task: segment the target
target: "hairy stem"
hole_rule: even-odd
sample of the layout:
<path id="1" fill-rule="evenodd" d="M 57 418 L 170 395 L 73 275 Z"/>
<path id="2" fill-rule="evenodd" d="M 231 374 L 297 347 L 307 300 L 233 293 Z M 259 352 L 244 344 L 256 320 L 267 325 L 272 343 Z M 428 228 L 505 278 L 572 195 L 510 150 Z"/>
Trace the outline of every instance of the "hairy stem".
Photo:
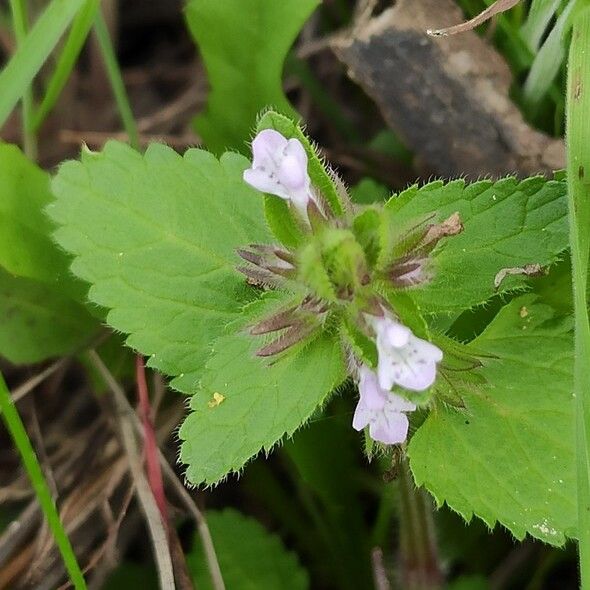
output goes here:
<path id="1" fill-rule="evenodd" d="M 424 490 L 416 488 L 407 462 L 405 459 L 400 469 L 399 488 L 400 564 L 401 586 L 406 590 L 437 590 L 443 588 L 443 576 L 440 566 L 433 519 L 433 507 L 430 499 Z"/>
<path id="2" fill-rule="evenodd" d="M 578 527 L 581 590 L 590 590 L 590 468 L 588 442 L 588 434 L 590 430 L 590 372 L 587 367 L 590 356 L 590 330 L 587 295 L 587 276 L 590 239 L 590 122 L 590 50 L 590 8 L 586 8 L 575 17 L 569 59 L 567 98 L 567 119 L 566 134 L 568 150 L 568 165 L 567 169 L 570 237 L 574 301 L 575 333 L 574 392 L 576 400 L 576 456 L 578 491 Z"/>

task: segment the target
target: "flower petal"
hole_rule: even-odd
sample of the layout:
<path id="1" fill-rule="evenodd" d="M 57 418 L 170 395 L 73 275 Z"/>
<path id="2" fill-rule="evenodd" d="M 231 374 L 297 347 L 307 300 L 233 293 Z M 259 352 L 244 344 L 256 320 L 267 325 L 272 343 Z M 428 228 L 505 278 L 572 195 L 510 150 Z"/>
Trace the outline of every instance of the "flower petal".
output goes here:
<path id="1" fill-rule="evenodd" d="M 379 419 L 369 425 L 369 435 L 375 440 L 387 444 L 398 444 L 402 443 L 406 440 L 409 428 L 409 421 L 407 417 L 404 413 L 393 412 L 381 414 Z"/>
<path id="2" fill-rule="evenodd" d="M 374 413 L 363 405 L 361 400 L 359 400 L 354 414 L 353 419 L 352 425 L 355 430 L 360 431 L 362 430 L 370 423 Z"/>
<path id="3" fill-rule="evenodd" d="M 265 171 L 259 168 L 251 168 L 243 171 L 243 178 L 245 182 L 254 188 L 262 192 L 274 194 L 283 198 L 289 198 L 284 195 L 280 185 L 276 179 L 272 177 Z"/>
<path id="4" fill-rule="evenodd" d="M 307 191 L 309 183 L 306 166 L 302 166 L 295 157 L 286 155 L 282 161 L 279 169 L 278 178 L 282 185 L 286 188 L 293 191 Z"/>
<path id="5" fill-rule="evenodd" d="M 287 147 L 288 141 L 282 134 L 272 129 L 265 129 L 258 133 L 252 142 L 252 151 L 253 157 L 252 168 L 267 168 L 270 164 L 275 168 L 282 157 L 283 157 L 285 148 Z"/>
<path id="6" fill-rule="evenodd" d="M 360 376 L 359 381 L 359 394 L 362 405 L 368 409 L 373 410 L 379 410 L 383 408 L 387 401 L 388 393 L 381 388 L 378 381 L 377 375 L 370 369 L 367 366 L 363 365 L 359 371 Z"/>
<path id="7" fill-rule="evenodd" d="M 388 318 L 388 321 L 384 330 L 384 335 L 391 346 L 399 348 L 407 345 L 412 333 L 410 329 L 403 325 Z"/>

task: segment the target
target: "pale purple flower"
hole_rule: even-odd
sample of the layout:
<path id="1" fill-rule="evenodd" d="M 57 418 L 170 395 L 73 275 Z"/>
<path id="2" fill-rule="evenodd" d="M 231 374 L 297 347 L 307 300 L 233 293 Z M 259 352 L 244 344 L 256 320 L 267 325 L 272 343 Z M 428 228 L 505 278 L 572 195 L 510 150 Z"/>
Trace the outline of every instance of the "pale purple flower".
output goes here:
<path id="1" fill-rule="evenodd" d="M 359 370 L 359 392 L 360 398 L 353 419 L 352 427 L 359 431 L 369 425 L 369 434 L 374 440 L 387 444 L 396 444 L 403 443 L 407 437 L 409 422 L 405 412 L 411 412 L 416 409 L 416 405 L 400 396 L 381 387 L 376 374 L 364 364 Z"/>
<path id="2" fill-rule="evenodd" d="M 441 350 L 433 344 L 415 336 L 409 328 L 396 321 L 386 313 L 381 317 L 371 316 L 367 317 L 376 334 L 376 342 L 378 353 L 378 362 L 377 373 L 380 386 L 385 389 L 389 390 L 396 384 L 406 389 L 416 391 L 422 391 L 430 387 L 436 379 L 437 364 L 442 360 L 443 354 Z"/>
<path id="3" fill-rule="evenodd" d="M 308 158 L 302 143 L 296 138 L 288 139 L 278 132 L 271 129 L 267 129 L 258 133 L 252 143 L 253 162 L 251 167 L 243 172 L 243 180 L 253 187 L 263 192 L 275 195 L 291 203 L 306 221 L 308 220 L 307 207 L 309 200 L 313 198 L 311 191 L 311 181 L 307 170 Z"/>

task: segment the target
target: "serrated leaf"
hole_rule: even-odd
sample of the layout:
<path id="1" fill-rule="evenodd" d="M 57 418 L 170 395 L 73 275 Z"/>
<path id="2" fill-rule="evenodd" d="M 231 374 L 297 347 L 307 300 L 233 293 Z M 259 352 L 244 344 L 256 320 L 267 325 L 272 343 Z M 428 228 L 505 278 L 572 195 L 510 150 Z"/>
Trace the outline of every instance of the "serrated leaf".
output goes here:
<path id="1" fill-rule="evenodd" d="M 252 242 L 268 242 L 270 237 L 265 225 L 260 195 L 242 181 L 242 173 L 249 163 L 243 156 L 227 153 L 219 160 L 207 152 L 191 149 L 182 157 L 164 145 L 152 144 L 143 156 L 121 143 L 110 141 L 100 153 L 84 152 L 80 162 L 66 162 L 52 184 L 57 200 L 47 210 L 61 227 L 55 234 L 57 242 L 76 256 L 72 269 L 76 275 L 92 284 L 89 294 L 91 300 L 109 310 L 107 321 L 111 326 L 129 335 L 127 344 L 149 357 L 148 364 L 175 378 L 172 383 L 178 390 L 193 393 L 197 378 L 208 355 L 208 345 L 222 333 L 224 328 L 256 294 L 235 269 L 240 260 L 234 249 Z"/>
<path id="2" fill-rule="evenodd" d="M 330 393 L 344 380 L 344 364 L 339 342 L 329 335 L 318 336 L 303 349 L 285 356 L 269 366 L 267 362 L 254 355 L 259 344 L 251 336 L 236 329 L 233 333 L 221 337 L 214 343 L 212 353 L 201 379 L 199 391 L 191 399 L 191 412 L 181 427 L 179 435 L 182 440 L 180 460 L 187 465 L 186 477 L 193 484 L 214 484 L 231 472 L 238 472 L 244 464 L 262 450 L 269 452 L 285 435 L 289 436 L 310 418 L 314 411 L 325 402 Z"/>
<path id="3" fill-rule="evenodd" d="M 292 116 L 297 116 L 282 90 L 282 70 L 287 53 L 304 23 L 318 4 L 319 0 L 223 0 L 192 0 L 187 7 L 187 19 L 189 27 L 200 49 L 207 71 L 211 89 L 205 112 L 196 118 L 196 127 L 208 148 L 217 153 L 229 148 L 244 150 L 257 116 L 261 110 L 270 106 Z"/>
<path id="4" fill-rule="evenodd" d="M 307 572 L 301 567 L 295 554 L 286 550 L 278 537 L 266 531 L 262 525 L 252 518 L 247 517 L 232 509 L 227 509 L 221 512 L 209 511 L 206 516 L 224 581 L 227 590 L 304 590 L 309 587 Z M 187 556 L 187 563 L 197 587 L 204 590 L 214 590 L 209 576 L 206 557 L 197 537 L 196 545 Z"/>
<path id="5" fill-rule="evenodd" d="M 84 308 L 62 293 L 41 282 L 26 278 L 13 276 L 0 268 L 0 355 L 15 364 L 39 362 L 47 358 L 71 353 L 82 344 L 88 341 L 97 328 L 96 323 Z"/>
<path id="6" fill-rule="evenodd" d="M 481 373 L 488 382 L 474 391 L 463 389 L 461 393 L 466 406 L 465 412 L 437 407 L 413 437 L 409 446 L 412 471 L 418 484 L 426 487 L 440 503 L 445 502 L 468 520 L 475 514 L 491 526 L 497 521 L 504 525 L 520 540 L 527 533 L 550 544 L 561 545 L 567 537 L 575 536 L 577 518 L 574 450 L 574 422 L 572 390 L 573 336 L 571 318 L 559 319 L 552 308 L 539 302 L 536 295 L 530 294 L 516 299 L 503 308 L 487 329 L 473 342 L 477 348 L 498 356 L 497 360 L 486 359 Z"/>
<path id="7" fill-rule="evenodd" d="M 389 222 L 391 228 L 403 226 L 414 220 L 420 221 L 427 214 L 436 212 L 438 221 L 442 221 L 455 212 L 459 212 L 464 229 L 460 234 L 443 239 L 432 255 L 433 280 L 424 287 L 413 291 L 416 301 L 425 313 L 457 312 L 485 302 L 495 294 L 523 288 L 527 280 L 521 275 L 506 276 L 497 290 L 494 285 L 495 276 L 503 269 L 522 267 L 529 264 L 539 264 L 544 267 L 556 262 L 568 245 L 566 187 L 565 182 L 535 177 L 520 181 L 511 177 L 496 182 L 482 181 L 467 186 L 461 179 L 447 184 L 437 181 L 418 190 L 414 187 L 389 201 L 386 207 L 390 217 Z"/>

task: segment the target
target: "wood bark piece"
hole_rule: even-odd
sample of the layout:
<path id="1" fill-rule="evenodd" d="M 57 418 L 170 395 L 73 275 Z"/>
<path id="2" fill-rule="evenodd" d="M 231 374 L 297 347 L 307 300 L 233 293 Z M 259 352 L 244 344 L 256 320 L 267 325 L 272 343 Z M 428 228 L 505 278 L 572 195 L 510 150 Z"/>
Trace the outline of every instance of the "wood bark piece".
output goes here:
<path id="1" fill-rule="evenodd" d="M 386 122 L 418 156 L 425 171 L 448 177 L 460 175 L 475 178 L 482 176 L 500 176 L 511 173 L 523 176 L 539 173 L 550 173 L 565 166 L 565 149 L 563 141 L 551 138 L 531 128 L 508 95 L 512 79 L 508 66 L 494 48 L 474 32 L 466 32 L 456 36 L 434 38 L 427 35 L 427 29 L 439 29 L 461 22 L 465 16 L 452 0 L 399 0 L 377 17 L 358 20 L 352 29 L 335 38 L 331 45 L 338 58 L 348 67 L 349 76 L 357 82 L 377 104 Z"/>

